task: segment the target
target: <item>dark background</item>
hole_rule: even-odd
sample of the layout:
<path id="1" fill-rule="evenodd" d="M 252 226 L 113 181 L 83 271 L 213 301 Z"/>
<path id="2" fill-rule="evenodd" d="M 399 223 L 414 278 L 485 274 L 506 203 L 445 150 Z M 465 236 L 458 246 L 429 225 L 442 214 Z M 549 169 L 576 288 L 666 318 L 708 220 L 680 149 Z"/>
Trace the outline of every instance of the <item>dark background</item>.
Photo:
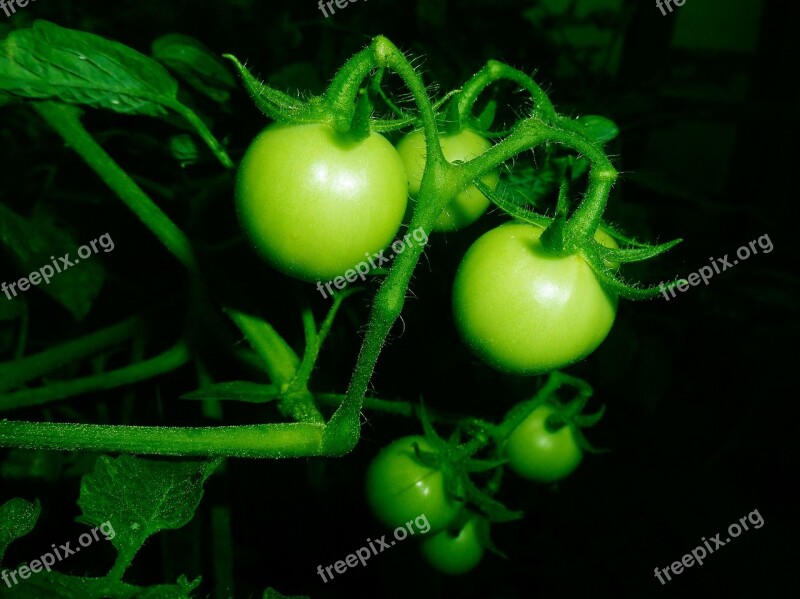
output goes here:
<path id="1" fill-rule="evenodd" d="M 427 81 L 437 81 L 441 94 L 457 86 L 492 57 L 537 74 L 559 110 L 568 114 L 603 114 L 618 122 L 622 134 L 608 148 L 621 174 L 606 215 L 631 233 L 654 242 L 680 237 L 686 241 L 664 256 L 628 272 L 651 284 L 690 273 L 766 233 L 775 246 L 673 299 L 621 303 L 617 323 L 601 349 L 569 371 L 588 380 L 608 413 L 588 437 L 611 452 L 587 458 L 575 474 L 556 488 L 543 488 L 507 476 L 500 497 L 508 506 L 528 512 L 523 521 L 493 527 L 494 542 L 511 557 L 506 561 L 489 554 L 475 571 L 459 579 L 442 578 L 422 561 L 410 540 L 323 585 L 315 573 L 387 531 L 368 514 L 362 491 L 363 471 L 373 455 L 394 437 L 419 430 L 413 422 L 368 412 L 357 451 L 338 460 L 231 461 L 224 474 L 212 479 L 196 519 L 187 528 L 152 539 L 127 575 L 140 585 L 173 580 L 181 573 L 204 576 L 201 596 L 215 596 L 214 549 L 208 530 L 213 505 L 230 505 L 234 543 L 235 597 L 257 597 L 266 586 L 313 597 L 535 597 L 784 596 L 797 587 L 798 474 L 796 357 L 798 279 L 795 259 L 797 140 L 797 6 L 787 2 L 691 0 L 664 17 L 653 2 L 591 1 L 358 1 L 325 20 L 312 0 L 266 3 L 253 0 L 136 2 L 38 0 L 0 24 L 21 27 L 38 18 L 105 36 L 147 53 L 152 40 L 171 31 L 195 36 L 215 51 L 233 53 L 275 86 L 318 92 L 343 61 L 381 33 L 418 59 Z M 32 349 L 123 319 L 132 311 L 173 299 L 161 314 L 153 347 L 174 337 L 188 312 L 180 268 L 77 159 L 22 106 L 0 111 L 3 153 L 0 194 L 19 213 L 48 210 L 80 239 L 90 239 L 98 228 L 112 231 L 118 249 L 104 258 L 109 279 L 89 318 L 77 324 L 47 297 L 30 294 Z M 237 235 L 230 180 L 210 159 L 180 172 L 161 143 L 175 130 L 151 120 L 90 112 L 84 122 L 136 179 L 173 190 L 156 198 L 193 239 L 216 278 L 213 293 L 226 298 L 239 291 L 300 348 L 298 297 L 308 298 L 319 315 L 327 306 L 310 286 L 290 282 L 258 262 L 241 243 L 214 249 Z M 416 276 L 403 318 L 381 358 L 373 383 L 377 396 L 411 400 L 494 419 L 536 389 L 535 380 L 501 376 L 472 358 L 456 337 L 448 307 L 453 271 L 471 241 L 504 219 L 495 213 L 460 233 L 434 237 Z M 76 537 L 78 474 L 92 466 L 65 455 L 32 477 L 4 474 L 0 499 L 40 497 L 44 510 L 35 534 L 11 546 L 9 562 L 28 560 L 51 542 Z M 197 386 L 194 369 L 186 368 L 161 380 L 135 386 L 132 423 L 208 424 L 196 406 L 171 399 Z M 316 388 L 345 390 L 367 316 L 367 293 L 350 300 L 321 359 Z M 236 160 L 266 121 L 241 91 L 228 112 L 202 105 Z M 653 576 L 699 544 L 756 509 L 765 522 L 662 586 Z M 13 417 L 120 422 L 119 392 Z M 218 341 L 189 317 L 188 323 L 204 361 L 219 381 L 242 376 L 215 351 Z M 98 550 L 69 562 L 75 574 L 102 572 L 111 557 Z M 226 406 L 226 422 L 266 421 L 275 417 L 268 409 Z M 10 353 L 14 331 L 3 325 L 0 347 L 4 359 Z M 12 266 L 0 261 L 4 279 Z M 521 93 L 509 98 L 524 107 Z"/>

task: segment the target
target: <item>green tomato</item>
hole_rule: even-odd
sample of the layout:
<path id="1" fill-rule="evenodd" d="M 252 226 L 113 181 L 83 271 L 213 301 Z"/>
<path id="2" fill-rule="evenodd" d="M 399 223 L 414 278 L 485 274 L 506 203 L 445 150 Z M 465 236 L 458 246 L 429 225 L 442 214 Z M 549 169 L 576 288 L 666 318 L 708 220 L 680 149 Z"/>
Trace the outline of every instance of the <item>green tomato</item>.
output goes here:
<path id="1" fill-rule="evenodd" d="M 472 183 L 451 199 L 438 219 L 432 230 L 442 232 L 458 230 L 476 221 L 488 208 L 490 202 Z M 419 130 L 408 134 L 397 144 L 397 150 L 404 164 L 408 175 L 409 191 L 412 198 L 417 198 L 426 161 L 426 145 L 423 132 Z M 463 130 L 456 134 L 440 136 L 440 141 L 445 159 L 449 162 L 466 161 L 482 154 L 492 147 L 491 142 L 469 130 Z M 499 170 L 495 169 L 482 176 L 481 181 L 493 190 L 499 181 Z"/>
<path id="2" fill-rule="evenodd" d="M 504 372 L 526 375 L 538 374 L 567 366 L 587 356 L 605 339 L 614 322 L 617 306 L 617 296 L 602 287 L 588 264 L 578 255 L 554 257 L 545 253 L 539 240 L 543 228 L 527 224 L 509 223 L 484 233 L 467 251 L 456 273 L 453 294 L 453 309 L 456 326 L 467 345 L 488 364 Z M 600 243 L 617 245 L 605 234 L 596 237 Z"/>
<path id="3" fill-rule="evenodd" d="M 546 419 L 556 412 L 551 406 L 542 405 L 531 412 L 525 420 L 512 432 L 505 444 L 505 451 L 510 469 L 524 478 L 546 483 L 554 482 L 563 479 L 574 471 L 581 462 L 583 453 L 579 445 L 572 425 L 567 424 L 554 433 L 546 427 Z"/>
<path id="4" fill-rule="evenodd" d="M 430 444 L 421 436 L 407 436 L 396 440 L 383 449 L 372 461 L 366 473 L 366 495 L 368 503 L 377 517 L 389 527 L 401 526 L 424 514 L 430 525 L 431 532 L 445 529 L 457 516 L 463 504 L 448 497 L 442 472 L 428 467 L 420 462 L 414 450 L 413 443 L 417 443 L 422 451 L 432 451 Z"/>
<path id="5" fill-rule="evenodd" d="M 479 524 L 477 518 L 472 518 L 465 525 L 458 534 L 453 534 L 448 530 L 444 530 L 421 542 L 420 551 L 428 563 L 441 572 L 451 575 L 461 575 L 475 568 L 483 557 L 485 550 L 479 538 L 477 528 Z"/>
<path id="6" fill-rule="evenodd" d="M 407 203 L 407 180 L 402 162 L 393 146 L 381 135 L 374 133 L 361 141 L 353 141 L 335 132 L 333 128 L 324 124 L 283 125 L 276 124 L 268 127 L 252 142 L 243 159 L 238 174 L 236 196 L 240 223 L 259 254 L 276 269 L 302 280 L 325 281 L 341 274 L 389 244 L 400 226 Z"/>

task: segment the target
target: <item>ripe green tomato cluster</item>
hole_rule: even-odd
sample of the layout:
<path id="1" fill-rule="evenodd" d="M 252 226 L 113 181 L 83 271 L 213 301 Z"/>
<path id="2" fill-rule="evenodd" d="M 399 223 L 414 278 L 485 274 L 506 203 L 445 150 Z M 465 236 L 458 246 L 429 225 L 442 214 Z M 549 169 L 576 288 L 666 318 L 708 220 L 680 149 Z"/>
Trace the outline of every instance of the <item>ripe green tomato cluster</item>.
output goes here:
<path id="1" fill-rule="evenodd" d="M 539 239 L 543 231 L 540 227 L 518 223 L 509 223 L 488 231 L 469 248 L 457 270 L 453 291 L 453 309 L 456 326 L 467 345 L 488 364 L 504 372 L 525 375 L 538 374 L 567 366 L 583 358 L 596 349 L 610 331 L 616 315 L 617 297 L 604 289 L 585 260 L 577 255 L 554 257 L 546 252 Z M 609 236 L 599 233 L 596 238 L 609 247 L 617 246 Z"/>
<path id="2" fill-rule="evenodd" d="M 366 473 L 366 493 L 367 501 L 375 515 L 385 524 L 390 527 L 401 526 L 424 513 L 430 525 L 430 533 L 443 530 L 452 523 L 464 505 L 449 497 L 446 491 L 442 472 L 428 467 L 420 462 L 414 449 L 415 442 L 422 451 L 429 452 L 433 450 L 423 436 L 407 436 L 396 440 L 383 449 L 372 461 Z"/>
<path id="3" fill-rule="evenodd" d="M 490 204 L 490 200 L 473 185 L 469 185 L 450 200 L 434 226 L 434 231 L 442 232 L 455 231 L 475 222 L 487 209 Z M 426 142 L 422 130 L 417 130 L 406 135 L 397 145 L 397 150 L 404 164 L 408 177 L 410 196 L 415 199 L 418 195 L 427 158 Z M 488 140 L 469 130 L 461 130 L 460 132 L 441 136 L 440 141 L 444 157 L 448 162 L 467 161 L 486 152 L 493 145 Z M 493 190 L 497 185 L 499 180 L 499 170 L 495 169 L 485 174 L 480 180 Z"/>
<path id="4" fill-rule="evenodd" d="M 380 134 L 372 133 L 366 139 L 355 141 L 339 134 L 327 124 L 275 125 L 268 127 L 252 142 L 243 159 L 238 173 L 236 195 L 238 214 L 243 229 L 259 254 L 276 269 L 300 279 L 313 282 L 333 279 L 389 244 L 399 228 L 407 206 L 408 186 L 404 165 L 394 147 Z"/>
<path id="5" fill-rule="evenodd" d="M 523 422 L 514 430 L 505 443 L 505 451 L 510 469 L 520 476 L 537 482 L 548 483 L 559 481 L 571 474 L 581 462 L 583 453 L 579 445 L 572 424 L 567 424 L 554 432 L 546 426 L 547 419 L 556 412 L 554 408 L 545 404 L 533 410 Z"/>

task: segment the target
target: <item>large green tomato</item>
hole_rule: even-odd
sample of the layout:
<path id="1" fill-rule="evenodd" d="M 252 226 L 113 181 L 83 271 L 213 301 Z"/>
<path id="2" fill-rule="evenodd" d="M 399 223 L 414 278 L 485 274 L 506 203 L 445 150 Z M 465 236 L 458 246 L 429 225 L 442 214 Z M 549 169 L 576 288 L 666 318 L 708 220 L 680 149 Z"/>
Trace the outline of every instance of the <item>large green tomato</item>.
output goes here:
<path id="1" fill-rule="evenodd" d="M 450 200 L 432 230 L 441 232 L 452 231 L 462 228 L 476 221 L 488 208 L 490 201 L 473 185 L 469 185 Z M 408 134 L 397 144 L 397 150 L 404 163 L 409 183 L 409 192 L 412 198 L 417 198 L 426 161 L 426 145 L 423 132 L 419 130 Z M 466 161 L 482 154 L 492 147 L 491 142 L 469 130 L 463 130 L 456 134 L 440 136 L 440 141 L 445 159 L 449 162 Z M 495 188 L 499 179 L 499 170 L 495 169 L 481 177 L 481 181 L 491 188 Z"/>
<path id="2" fill-rule="evenodd" d="M 340 275 L 388 245 L 399 228 L 406 209 L 408 186 L 403 164 L 393 146 L 381 135 L 374 133 L 362 141 L 353 141 L 337 133 L 326 124 L 283 125 L 277 124 L 268 127 L 255 139 L 245 154 L 239 170 L 236 194 L 238 213 L 242 227 L 260 255 L 280 271 L 306 281 L 324 281 Z"/>
<path id="3" fill-rule="evenodd" d="M 554 432 L 548 429 L 545 424 L 548 417 L 554 413 L 554 409 L 547 405 L 542 405 L 533 410 L 528 416 L 512 433 L 506 441 L 505 447 L 509 468 L 522 477 L 546 483 L 558 481 L 572 473 L 581 462 L 583 453 L 579 445 L 572 425 L 566 425 Z"/>
<path id="4" fill-rule="evenodd" d="M 456 326 L 467 345 L 487 363 L 504 372 L 527 375 L 538 374 L 567 366 L 587 356 L 605 339 L 614 322 L 617 306 L 617 297 L 602 287 L 588 264 L 579 256 L 553 257 L 544 252 L 539 239 L 543 229 L 529 224 L 509 223 L 484 233 L 467 251 L 456 273 L 453 294 L 453 307 Z M 608 235 L 595 236 L 600 242 L 611 247 L 616 245 Z"/>
<path id="5" fill-rule="evenodd" d="M 418 460 L 412 444 L 416 442 L 422 451 L 432 451 L 429 443 L 421 436 L 407 436 L 396 440 L 383 449 L 371 462 L 366 475 L 366 495 L 368 503 L 377 517 L 388 526 L 393 527 L 401 526 L 424 514 L 430 525 L 430 531 L 435 532 L 446 528 L 454 519 L 464 504 L 448 498 L 442 472 L 427 467 Z"/>
<path id="6" fill-rule="evenodd" d="M 477 530 L 478 522 L 477 518 L 472 518 L 465 525 L 458 534 L 454 535 L 448 530 L 444 530 L 422 541 L 420 545 L 420 550 L 428 563 L 441 572 L 451 575 L 460 575 L 472 570 L 482 560 L 485 550 L 480 541 Z"/>

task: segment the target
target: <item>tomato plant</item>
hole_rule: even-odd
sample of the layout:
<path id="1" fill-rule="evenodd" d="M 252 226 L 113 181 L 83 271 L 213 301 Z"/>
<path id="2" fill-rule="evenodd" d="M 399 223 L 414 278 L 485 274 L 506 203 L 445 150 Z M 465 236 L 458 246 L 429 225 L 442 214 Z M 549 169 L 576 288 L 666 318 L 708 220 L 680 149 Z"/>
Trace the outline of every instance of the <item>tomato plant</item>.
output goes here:
<path id="1" fill-rule="evenodd" d="M 441 232 L 458 230 L 476 221 L 489 207 L 490 201 L 471 183 L 450 200 L 434 225 L 433 230 Z M 404 136 L 397 145 L 397 150 L 403 161 L 408 177 L 411 198 L 417 198 L 426 161 L 426 147 L 424 134 L 420 129 Z M 470 130 L 462 130 L 457 133 L 443 135 L 440 139 L 442 151 L 447 162 L 466 161 L 486 152 L 492 145 L 489 141 Z M 483 183 L 491 188 L 496 187 L 499 179 L 499 171 L 495 169 L 480 177 Z"/>
<path id="2" fill-rule="evenodd" d="M 503 371 L 518 374 L 536 374 L 563 367 L 584 358 L 602 342 L 612 327 L 617 309 L 617 295 L 602 286 L 589 265 L 578 255 L 559 256 L 550 254 L 540 241 L 543 229 L 532 225 L 511 222 L 487 232 L 470 247 L 457 271 L 453 289 L 453 308 L 456 325 L 464 340 L 476 354 L 493 366 Z"/>
<path id="3" fill-rule="evenodd" d="M 429 538 L 425 538 L 420 544 L 420 551 L 428 563 L 436 569 L 448 575 L 462 575 L 475 568 L 483 558 L 485 550 L 480 540 L 478 530 L 480 523 L 478 518 L 471 518 L 457 531 L 444 530 Z"/>
<path id="4" fill-rule="evenodd" d="M 339 275 L 388 245 L 399 228 L 405 210 L 408 190 L 403 165 L 391 144 L 381 134 L 373 133 L 363 140 L 353 140 L 324 124 L 272 125 L 259 134 L 247 150 L 239 169 L 236 194 L 238 214 L 243 228 L 259 253 L 273 266 L 286 273 L 308 281 L 327 280 Z"/>
<path id="5" fill-rule="evenodd" d="M 80 249 L 81 266 L 68 262 L 76 240 L 51 224 L 73 213 L 50 215 L 51 206 L 0 205 L 0 239 L 17 271 L 3 289 L 1 349 L 8 355 L 0 365 L 0 413 L 27 409 L 33 421 L 0 418 L 0 446 L 23 450 L 157 455 L 205 460 L 163 461 L 100 457 L 81 473 L 81 521 L 96 525 L 118 520 L 117 559 L 101 577 L 70 576 L 49 571 L 20 587 L 20 596 L 53 595 L 66 587 L 73 596 L 129 598 L 153 593 L 121 580 L 149 535 L 187 524 L 202 496 L 202 485 L 225 458 L 342 458 L 359 444 L 366 410 L 411 419 L 423 434 L 401 437 L 384 448 L 366 468 L 366 501 L 385 526 L 406 526 L 424 514 L 431 534 L 420 547 L 427 560 L 444 573 L 470 571 L 492 545 L 484 527 L 524 517 L 501 492 L 506 468 L 553 481 L 573 467 L 556 441 L 601 418 L 579 414 L 593 392 L 587 382 L 555 370 L 589 355 L 613 325 L 618 298 L 641 299 L 660 294 L 660 287 L 642 288 L 621 278 L 620 268 L 661 254 L 677 242 L 651 246 L 628 237 L 603 220 L 617 172 L 602 146 L 619 131 L 611 121 L 597 117 L 584 121 L 559 114 L 542 88 L 527 74 L 493 59 L 452 91 L 435 100 L 409 58 L 384 36 L 377 36 L 336 70 L 323 93 L 292 95 L 260 81 L 232 54 L 226 63 L 193 39 L 171 33 L 153 43 L 153 57 L 91 34 L 36 20 L 31 27 L 15 27 L 0 38 L 0 95 L 4 104 L 25 104 L 24 134 L 38 137 L 46 126 L 103 183 L 154 241 L 155 262 L 165 250 L 176 262 L 164 265 L 162 293 L 108 276 L 116 294 L 97 304 L 106 312 L 88 319 L 103 285 L 105 268 Z M 449 281 L 455 273 L 437 266 L 424 275 L 416 268 L 426 252 L 446 251 L 445 245 L 405 244 L 389 258 L 382 253 L 401 225 L 411 192 L 409 224 L 416 240 L 473 223 L 491 204 L 517 221 L 486 232 L 468 250 L 455 274 L 452 303 L 458 329 L 471 348 L 492 366 L 514 374 L 546 374 L 533 397 L 513 397 L 499 422 L 466 406 L 459 414 L 441 410 L 440 399 L 398 386 L 400 398 L 372 379 L 380 354 L 401 318 L 414 279 Z M 93 131 L 106 121 L 83 116 L 95 109 L 159 120 L 153 131 L 177 124 L 178 131 L 167 143 L 176 161 L 151 173 L 128 174 L 111 155 L 116 130 Z M 236 166 L 227 149 L 232 132 L 217 140 L 208 123 L 225 128 L 203 111 L 204 99 L 224 105 L 236 89 L 230 66 L 269 123 L 247 120 L 245 142 L 260 130 Z M 366 286 L 334 292 L 321 312 L 311 285 L 288 285 L 281 272 L 305 282 L 336 277 L 367 260 L 375 270 L 374 293 L 362 295 L 368 316 L 348 299 Z M 13 540 L 30 532 L 38 516 L 39 505 L 19 498 L 0 505 L 0 538 Z M 15 292 L 46 293 L 76 321 L 45 336 L 28 322 L 42 310 Z M 511 128 L 497 130 L 495 91 L 510 82 L 530 97 L 523 107 L 504 106 L 517 116 Z M 513 166 L 533 152 L 542 153 L 546 185 L 519 184 L 512 201 Z M 542 405 L 554 405 L 568 388 L 577 396 L 557 412 L 567 425 L 553 434 L 553 445 L 530 447 L 533 432 L 550 434 Z M 84 396 L 131 386 L 120 406 L 83 411 Z M 371 543 L 324 570 L 338 575 L 378 553 Z M 385 73 L 396 75 L 414 100 L 411 110 L 383 87 Z M 213 541 L 232 538 L 230 513 L 213 510 Z M 184 577 L 160 591 L 186 598 L 201 582 Z M 324 365 L 332 359 L 354 361 L 345 378 Z M 39 198 L 53 193 L 56 166 L 35 191 Z M 137 392 L 153 403 L 144 415 L 132 409 Z M 296 300 L 287 305 L 263 301 L 277 290 Z M 535 470 L 529 460 L 548 451 L 549 469 Z M 333 459 L 308 464 L 322 481 Z M 278 273 L 253 272 L 259 256 L 276 268 Z M 440 320 L 436 302 L 420 301 L 419 309 Z M 149 150 L 154 142 L 144 133 L 130 138 Z M 177 190 L 151 179 L 167 171 Z M 76 408 L 53 409 L 55 403 L 80 398 Z M 70 271 L 52 273 L 57 254 Z M 414 363 L 409 363 L 407 384 L 416 383 Z M 334 338 L 334 351 L 322 352 L 328 337 Z M 38 286 L 46 271 L 59 277 Z M 103 328 L 71 332 L 107 320 Z M 113 219 L 130 217 L 116 205 Z M 386 139 L 404 136 L 396 149 Z M 132 288 L 148 290 L 129 300 Z"/>
<path id="6" fill-rule="evenodd" d="M 509 467 L 519 476 L 540 482 L 549 483 L 563 479 L 573 472 L 581 462 L 583 453 L 578 443 L 573 425 L 564 422 L 559 425 L 548 424 L 548 419 L 556 413 L 552 406 L 542 405 L 532 411 L 524 421 L 516 427 L 505 444 L 505 451 L 509 461 Z"/>
<path id="7" fill-rule="evenodd" d="M 443 473 L 426 466 L 419 461 L 414 448 L 415 442 L 420 450 L 429 452 L 433 449 L 423 436 L 408 436 L 395 440 L 381 451 L 370 464 L 366 474 L 366 495 L 368 503 L 377 517 L 390 527 L 400 526 L 422 514 L 426 516 L 433 531 L 441 530 L 448 526 L 458 514 L 463 504 L 447 495 Z"/>

